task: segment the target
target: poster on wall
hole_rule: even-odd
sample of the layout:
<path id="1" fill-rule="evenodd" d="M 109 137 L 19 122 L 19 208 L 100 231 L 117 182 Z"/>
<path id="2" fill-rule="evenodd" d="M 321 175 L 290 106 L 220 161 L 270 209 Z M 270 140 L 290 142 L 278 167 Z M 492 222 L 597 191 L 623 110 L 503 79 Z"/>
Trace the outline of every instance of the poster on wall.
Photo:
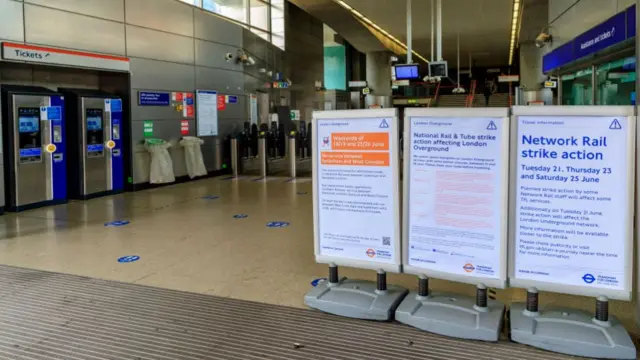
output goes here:
<path id="1" fill-rule="evenodd" d="M 196 116 L 197 124 L 197 136 L 218 136 L 218 95 L 216 91 L 204 90 L 196 90 L 196 102 L 197 112 Z"/>
<path id="2" fill-rule="evenodd" d="M 250 110 L 249 108 L 250 116 L 250 121 L 252 125 L 255 124 L 257 125 L 258 121 L 258 100 L 257 95 L 251 93 L 250 98 Z"/>

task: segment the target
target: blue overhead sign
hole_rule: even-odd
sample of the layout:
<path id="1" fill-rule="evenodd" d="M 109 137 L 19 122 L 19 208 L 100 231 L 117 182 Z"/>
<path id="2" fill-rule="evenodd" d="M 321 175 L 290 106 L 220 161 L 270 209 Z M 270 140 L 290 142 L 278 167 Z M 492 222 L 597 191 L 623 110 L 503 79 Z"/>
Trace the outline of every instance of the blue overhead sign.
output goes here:
<path id="1" fill-rule="evenodd" d="M 141 106 L 170 106 L 170 93 L 162 92 L 138 92 L 139 98 L 138 104 Z"/>
<path id="2" fill-rule="evenodd" d="M 635 5 L 612 17 L 600 24 L 585 32 L 547 54 L 543 56 L 543 72 L 547 72 L 582 58 L 620 43 L 635 36 L 636 32 L 635 16 Z"/>
<path id="3" fill-rule="evenodd" d="M 573 40 L 574 48 L 574 57 L 578 59 L 604 49 L 627 39 L 625 30 L 626 22 L 626 13 L 622 12 L 580 35 Z"/>

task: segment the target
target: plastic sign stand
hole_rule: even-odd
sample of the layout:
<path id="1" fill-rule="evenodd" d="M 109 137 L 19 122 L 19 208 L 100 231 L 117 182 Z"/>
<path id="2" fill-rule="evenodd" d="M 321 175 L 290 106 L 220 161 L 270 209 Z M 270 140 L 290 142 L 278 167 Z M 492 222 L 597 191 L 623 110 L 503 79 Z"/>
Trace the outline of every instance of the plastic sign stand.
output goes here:
<path id="1" fill-rule="evenodd" d="M 556 352 L 593 358 L 636 359 L 636 349 L 629 335 L 617 319 L 608 315 L 608 298 L 627 301 L 631 300 L 633 259 L 634 173 L 636 118 L 632 107 L 610 106 L 556 106 L 552 107 L 513 107 L 512 147 L 516 152 L 512 159 L 511 200 L 510 286 L 528 288 L 527 304 L 513 304 L 510 309 L 511 337 L 513 341 Z M 579 310 L 547 308 L 538 310 L 538 290 L 597 297 L 595 315 Z"/>
<path id="2" fill-rule="evenodd" d="M 376 109 L 370 110 L 328 111 L 314 112 L 312 129 L 314 150 L 313 165 L 313 188 L 315 257 L 317 262 L 330 264 L 329 280 L 311 289 L 305 296 L 305 305 L 326 312 L 347 317 L 383 321 L 391 320 L 396 308 L 408 291 L 404 288 L 386 285 L 386 272 L 400 272 L 401 267 L 400 238 L 400 206 L 398 132 L 397 109 Z M 377 282 L 338 279 L 338 265 L 377 270 Z"/>
<path id="3" fill-rule="evenodd" d="M 506 287 L 507 271 L 507 235 L 509 143 L 509 114 L 507 108 L 442 109 L 406 109 L 404 128 L 405 149 L 404 178 L 403 268 L 405 273 L 420 275 L 420 290 L 409 294 L 396 311 L 396 320 L 423 330 L 452 337 L 488 341 L 498 341 L 503 322 L 504 304 L 487 298 L 487 286 L 502 288 Z M 454 294 L 431 294 L 428 290 L 427 276 L 478 285 L 476 299 Z"/>

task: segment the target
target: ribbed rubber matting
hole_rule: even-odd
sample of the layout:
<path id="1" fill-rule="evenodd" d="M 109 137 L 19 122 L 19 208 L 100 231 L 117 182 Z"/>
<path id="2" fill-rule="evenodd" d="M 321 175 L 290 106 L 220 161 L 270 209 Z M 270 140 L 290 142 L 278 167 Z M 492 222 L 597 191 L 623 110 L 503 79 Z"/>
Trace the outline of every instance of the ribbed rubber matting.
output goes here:
<path id="1" fill-rule="evenodd" d="M 0 266 L 0 359 L 66 360 L 85 359 L 165 359 L 169 360 L 188 359 L 392 359 L 441 360 L 462 359 L 466 360 L 529 359 L 541 360 L 564 359 L 568 357 L 506 342 L 495 344 L 458 340 L 434 335 L 395 323 L 379 323 L 341 318 L 314 311 L 249 302 L 54 273 Z"/>

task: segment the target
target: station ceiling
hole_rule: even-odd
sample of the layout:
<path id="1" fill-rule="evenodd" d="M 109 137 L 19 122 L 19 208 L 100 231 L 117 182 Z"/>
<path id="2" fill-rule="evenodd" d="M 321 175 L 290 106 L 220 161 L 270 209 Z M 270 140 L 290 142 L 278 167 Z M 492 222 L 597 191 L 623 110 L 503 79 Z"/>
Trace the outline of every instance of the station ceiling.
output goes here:
<path id="1" fill-rule="evenodd" d="M 460 33 L 460 46 L 461 68 L 467 68 L 470 53 L 476 66 L 499 66 L 508 64 L 509 46 L 513 0 L 442 0 L 443 40 L 443 58 L 449 62 L 451 68 L 455 67 L 456 57 L 456 35 Z M 386 50 L 385 46 L 345 9 L 333 0 L 289 0 L 323 22 L 324 22 L 362 52 Z M 406 2 L 402 0 L 342 0 L 405 44 L 407 39 L 406 24 Z M 414 50 L 431 60 L 431 0 L 412 0 L 413 44 Z"/>

